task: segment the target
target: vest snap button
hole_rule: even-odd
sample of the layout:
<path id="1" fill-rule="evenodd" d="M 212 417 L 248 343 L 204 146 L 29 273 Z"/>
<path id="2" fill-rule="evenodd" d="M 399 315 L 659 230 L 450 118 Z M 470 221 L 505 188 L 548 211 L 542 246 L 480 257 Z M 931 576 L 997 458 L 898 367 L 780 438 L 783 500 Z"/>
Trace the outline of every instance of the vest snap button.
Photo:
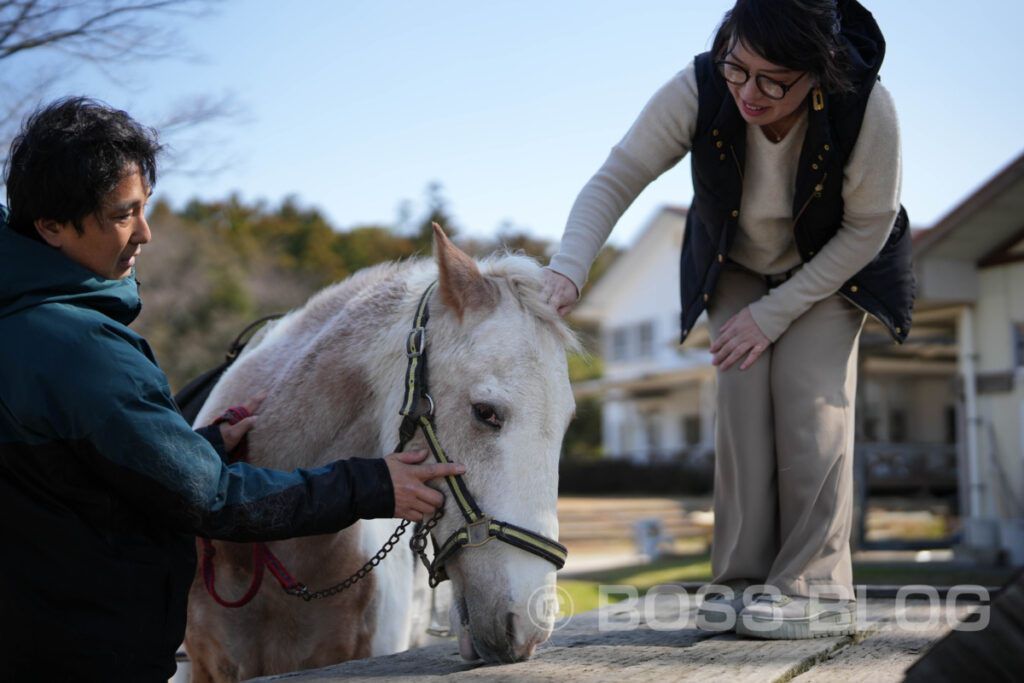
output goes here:
<path id="1" fill-rule="evenodd" d="M 719 263 L 723 262 L 723 256 L 722 254 L 718 254 L 717 257 Z"/>
<path id="2" fill-rule="evenodd" d="M 856 285 L 852 285 L 849 290 L 853 293 L 857 292 L 858 291 L 858 287 Z"/>
<path id="3" fill-rule="evenodd" d="M 829 151 L 830 150 L 830 146 L 827 144 L 823 147 L 825 151 Z"/>
<path id="4" fill-rule="evenodd" d="M 718 140 L 715 144 L 717 148 L 722 148 L 724 143 L 720 140 Z"/>
<path id="5" fill-rule="evenodd" d="M 732 217 L 738 217 L 739 213 L 738 210 L 733 210 L 731 213 Z"/>
<path id="6" fill-rule="evenodd" d="M 720 155 L 720 161 L 725 161 L 726 157 L 727 156 L 723 153 L 721 154 Z"/>
<path id="7" fill-rule="evenodd" d="M 713 129 L 712 134 L 713 136 L 717 137 L 719 133 L 719 130 L 717 129 Z"/>
<path id="8" fill-rule="evenodd" d="M 703 297 L 703 299 L 706 303 L 709 299 L 709 295 L 708 294 L 704 294 Z"/>
<path id="9" fill-rule="evenodd" d="M 811 165 L 813 170 L 818 170 L 818 164 L 815 163 Z"/>

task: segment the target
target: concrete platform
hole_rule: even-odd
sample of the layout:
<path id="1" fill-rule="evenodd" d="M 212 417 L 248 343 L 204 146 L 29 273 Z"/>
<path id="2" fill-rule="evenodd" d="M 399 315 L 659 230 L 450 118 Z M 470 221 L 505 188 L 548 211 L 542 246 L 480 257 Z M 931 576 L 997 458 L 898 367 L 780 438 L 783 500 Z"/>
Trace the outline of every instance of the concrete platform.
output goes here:
<path id="1" fill-rule="evenodd" d="M 460 681 L 693 681 L 726 680 L 736 683 L 747 681 L 840 681 L 903 681 L 905 670 L 929 648 L 963 620 L 987 619 L 989 605 L 952 594 L 917 595 L 915 599 L 869 597 L 859 601 L 858 633 L 854 636 L 795 641 L 752 640 L 729 634 L 712 634 L 695 629 L 695 607 L 688 593 L 684 600 L 680 590 L 625 602 L 558 620 L 554 634 L 529 661 L 505 665 L 486 665 L 462 660 L 453 641 L 389 656 L 354 661 L 317 670 L 256 679 L 260 681 L 300 681 L 304 682 L 363 681 L 375 683 L 442 679 Z"/>

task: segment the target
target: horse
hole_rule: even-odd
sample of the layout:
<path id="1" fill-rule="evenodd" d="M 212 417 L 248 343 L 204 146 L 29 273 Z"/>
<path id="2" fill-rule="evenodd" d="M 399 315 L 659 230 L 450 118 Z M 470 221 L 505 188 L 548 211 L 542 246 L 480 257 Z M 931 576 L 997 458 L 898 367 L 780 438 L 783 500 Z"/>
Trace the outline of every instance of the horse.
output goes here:
<path id="1" fill-rule="evenodd" d="M 442 515 L 430 531 L 437 547 L 466 535 L 464 497 L 474 500 L 493 530 L 498 519 L 510 531 L 502 544 L 470 527 L 468 547 L 445 557 L 443 567 L 431 569 L 431 584 L 446 574 L 451 580 L 450 622 L 457 634 L 461 657 L 497 663 L 525 660 L 552 633 L 556 559 L 546 555 L 557 547 L 557 478 L 561 442 L 575 408 L 568 377 L 567 352 L 580 350 L 574 334 L 543 298 L 540 265 L 523 254 L 499 253 L 478 261 L 463 253 L 434 225 L 434 258 L 417 258 L 372 266 L 318 292 L 305 305 L 262 329 L 215 386 L 194 424 L 210 424 L 224 409 L 265 391 L 256 426 L 249 433 L 249 460 L 253 465 L 282 469 L 317 467 L 345 457 L 379 457 L 394 450 L 410 378 L 417 339 L 429 353 L 429 425 L 409 441 L 408 449 L 443 446 L 445 457 L 467 465 L 458 489 L 448 489 Z M 199 569 L 190 594 L 185 644 L 195 681 L 225 681 L 321 667 L 349 660 L 398 652 L 423 643 L 425 573 L 406 543 L 393 543 L 390 555 L 346 589 L 326 599 L 304 601 L 265 585 L 245 606 L 230 610 L 212 600 Z M 396 531 L 397 519 L 362 520 L 335 534 L 267 543 L 292 576 L 315 589 L 356 573 Z M 245 592 L 255 568 L 251 544 L 214 543 L 218 593 L 233 598 Z M 443 490 L 446 481 L 432 480 L 431 485 Z M 416 316 L 428 311 L 429 324 Z"/>

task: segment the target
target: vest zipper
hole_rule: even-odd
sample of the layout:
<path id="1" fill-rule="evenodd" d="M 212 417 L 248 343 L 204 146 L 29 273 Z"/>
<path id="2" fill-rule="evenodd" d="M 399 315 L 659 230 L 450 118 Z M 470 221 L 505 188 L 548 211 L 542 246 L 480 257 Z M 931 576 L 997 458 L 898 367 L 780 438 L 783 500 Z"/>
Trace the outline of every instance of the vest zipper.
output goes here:
<path id="1" fill-rule="evenodd" d="M 795 217 L 793 221 L 795 230 L 796 224 L 810 203 L 812 199 L 817 198 L 821 196 L 824 185 L 827 179 L 827 171 L 822 177 L 820 181 L 816 184 L 816 188 L 808 197 Z"/>
<path id="2" fill-rule="evenodd" d="M 741 179 L 741 184 L 743 179 L 744 173 L 742 166 L 739 161 L 737 156 L 735 153 L 734 147 L 730 144 L 730 152 L 733 159 L 737 167 L 738 172 Z"/>

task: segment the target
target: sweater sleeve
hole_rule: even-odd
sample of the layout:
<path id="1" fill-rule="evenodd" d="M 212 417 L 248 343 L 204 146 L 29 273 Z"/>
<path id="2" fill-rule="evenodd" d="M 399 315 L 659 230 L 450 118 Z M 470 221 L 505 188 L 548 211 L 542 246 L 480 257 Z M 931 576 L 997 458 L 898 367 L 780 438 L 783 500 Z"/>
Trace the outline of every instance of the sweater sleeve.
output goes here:
<path id="1" fill-rule="evenodd" d="M 890 94 L 880 83 L 876 83 L 869 98 L 859 135 L 844 171 L 843 186 L 844 213 L 841 226 L 833 237 L 787 281 L 750 305 L 751 314 L 761 331 L 773 342 L 801 315 L 815 303 L 837 292 L 841 286 L 873 259 L 885 244 L 899 211 L 901 184 L 901 153 L 899 129 L 895 107 Z"/>
<path id="2" fill-rule="evenodd" d="M 558 252 L 552 257 L 549 268 L 568 277 L 581 292 L 591 265 L 620 217 L 647 185 L 676 164 L 689 152 L 697 118 L 697 85 L 693 63 L 677 74 L 655 93 L 625 136 L 612 150 L 604 163 L 580 191 L 569 214 Z"/>

